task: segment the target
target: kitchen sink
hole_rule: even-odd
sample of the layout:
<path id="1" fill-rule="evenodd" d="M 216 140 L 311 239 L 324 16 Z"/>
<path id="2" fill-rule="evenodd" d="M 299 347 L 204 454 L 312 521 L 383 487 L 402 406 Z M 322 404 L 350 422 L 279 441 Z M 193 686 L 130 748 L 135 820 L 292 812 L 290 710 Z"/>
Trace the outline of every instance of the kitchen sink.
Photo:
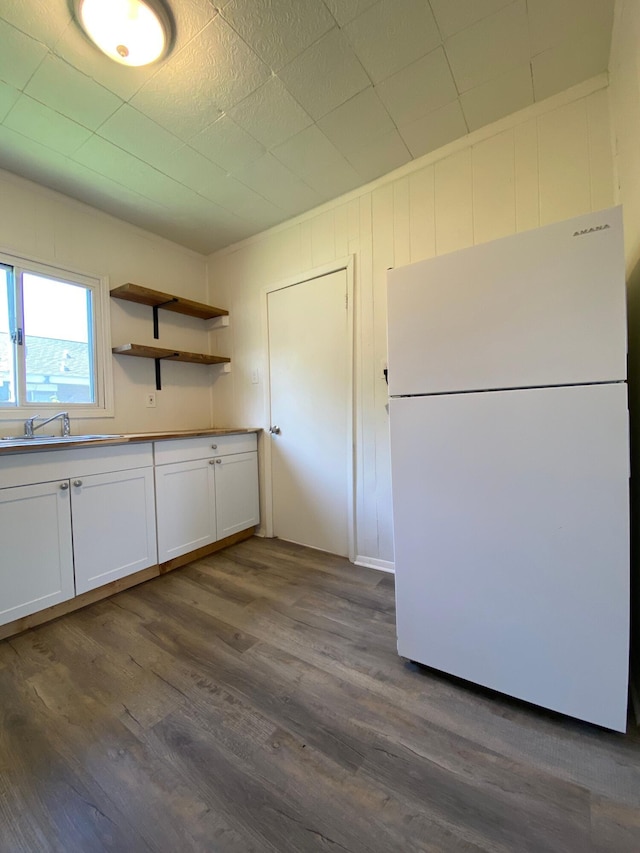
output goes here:
<path id="1" fill-rule="evenodd" d="M 27 444 L 50 443 L 52 444 L 85 441 L 113 439 L 121 438 L 121 434 L 86 434 L 82 435 L 58 436 L 43 435 L 31 436 L 6 436 L 0 438 L 1 444 Z"/>

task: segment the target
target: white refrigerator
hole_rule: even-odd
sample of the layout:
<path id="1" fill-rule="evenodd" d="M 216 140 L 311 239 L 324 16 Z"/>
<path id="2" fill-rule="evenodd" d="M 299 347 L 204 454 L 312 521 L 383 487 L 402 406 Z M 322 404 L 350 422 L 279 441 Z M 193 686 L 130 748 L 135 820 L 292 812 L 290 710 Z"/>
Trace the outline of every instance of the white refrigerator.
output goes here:
<path id="1" fill-rule="evenodd" d="M 626 356 L 625 283 L 621 208 L 613 208 L 388 271 L 388 369 L 397 608 L 398 652 L 406 658 L 534 704 L 619 731 L 626 730 L 629 639 L 629 461 Z"/>

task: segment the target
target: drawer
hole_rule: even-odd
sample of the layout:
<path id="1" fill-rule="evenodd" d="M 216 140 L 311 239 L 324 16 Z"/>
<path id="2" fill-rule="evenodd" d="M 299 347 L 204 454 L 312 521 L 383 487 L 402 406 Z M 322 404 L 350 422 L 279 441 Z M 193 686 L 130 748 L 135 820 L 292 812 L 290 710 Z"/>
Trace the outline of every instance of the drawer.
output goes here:
<path id="1" fill-rule="evenodd" d="M 24 453 L 4 456 L 0 461 L 0 487 L 13 487 L 89 475 L 108 473 L 153 466 L 152 443 L 132 443 L 112 446 L 91 446 L 45 451 L 28 450 Z"/>
<path id="2" fill-rule="evenodd" d="M 253 433 L 235 433 L 221 436 L 203 436 L 181 439 L 168 439 L 154 443 L 155 465 L 161 465 L 189 461 L 238 453 L 257 451 L 257 435 Z"/>

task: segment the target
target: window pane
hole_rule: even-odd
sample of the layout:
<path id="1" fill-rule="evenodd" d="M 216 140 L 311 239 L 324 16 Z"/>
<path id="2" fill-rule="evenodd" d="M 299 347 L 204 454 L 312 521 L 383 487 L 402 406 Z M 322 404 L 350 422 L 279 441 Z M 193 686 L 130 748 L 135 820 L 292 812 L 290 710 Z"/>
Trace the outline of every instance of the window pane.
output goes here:
<path id="1" fill-rule="evenodd" d="M 83 286 L 24 272 L 23 277 L 23 292 L 25 335 L 27 404 L 33 402 L 56 403 L 90 403 L 95 401 L 91 290 Z"/>
<path id="2" fill-rule="evenodd" d="M 0 265 L 0 404 L 15 404 L 16 399 L 15 366 L 15 348 L 11 338 L 11 333 L 15 324 L 13 316 L 12 305 L 13 290 L 12 285 L 12 268 Z"/>

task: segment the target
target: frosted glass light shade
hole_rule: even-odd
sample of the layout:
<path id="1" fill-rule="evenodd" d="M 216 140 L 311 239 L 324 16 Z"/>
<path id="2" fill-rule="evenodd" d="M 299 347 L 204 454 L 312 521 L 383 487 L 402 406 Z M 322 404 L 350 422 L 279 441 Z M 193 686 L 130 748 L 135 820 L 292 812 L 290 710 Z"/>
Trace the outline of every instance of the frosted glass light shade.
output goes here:
<path id="1" fill-rule="evenodd" d="M 170 40 L 170 21 L 162 6 L 154 0 L 77 0 L 77 12 L 79 21 L 85 31 L 98 48 L 116 62 L 131 66 L 140 66 L 152 63 L 166 54 Z"/>

